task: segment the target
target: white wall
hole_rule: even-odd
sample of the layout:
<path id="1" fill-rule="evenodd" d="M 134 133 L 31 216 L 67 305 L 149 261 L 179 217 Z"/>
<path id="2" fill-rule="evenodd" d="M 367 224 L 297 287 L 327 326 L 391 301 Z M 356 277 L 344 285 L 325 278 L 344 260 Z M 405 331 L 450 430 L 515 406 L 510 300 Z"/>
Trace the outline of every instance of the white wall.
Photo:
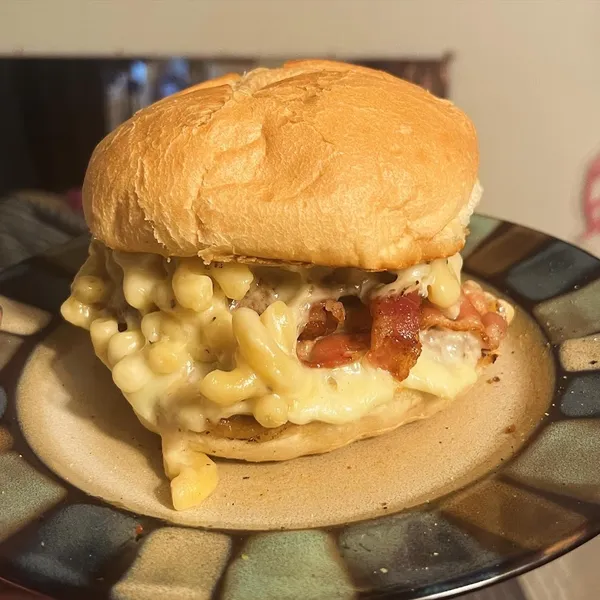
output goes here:
<path id="1" fill-rule="evenodd" d="M 591 0 L 253 0 L 1 0 L 0 5 L 0 53 L 97 55 L 102 54 L 212 54 L 281 56 L 376 56 L 435 55 L 451 49 L 457 55 L 452 67 L 452 98 L 472 116 L 479 130 L 482 160 L 481 178 L 486 190 L 481 210 L 572 239 L 583 230 L 579 196 L 585 164 L 600 148 L 600 2 Z"/>

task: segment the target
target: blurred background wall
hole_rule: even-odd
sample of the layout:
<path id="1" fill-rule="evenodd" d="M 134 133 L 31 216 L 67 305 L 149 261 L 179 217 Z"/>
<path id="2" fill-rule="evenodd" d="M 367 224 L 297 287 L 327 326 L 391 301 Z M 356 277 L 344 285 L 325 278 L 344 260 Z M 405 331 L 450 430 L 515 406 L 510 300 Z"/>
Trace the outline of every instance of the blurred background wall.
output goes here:
<path id="1" fill-rule="evenodd" d="M 473 118 L 479 130 L 482 162 L 481 177 L 485 190 L 481 211 L 535 227 L 573 241 L 585 230 L 581 196 L 587 166 L 600 152 L 600 2 L 593 0 L 233 0 L 128 0 L 120 2 L 85 0 L 3 0 L 0 4 L 0 55 L 104 57 L 141 56 L 260 56 L 266 60 L 301 56 L 394 58 L 439 56 L 451 51 L 449 96 Z"/>

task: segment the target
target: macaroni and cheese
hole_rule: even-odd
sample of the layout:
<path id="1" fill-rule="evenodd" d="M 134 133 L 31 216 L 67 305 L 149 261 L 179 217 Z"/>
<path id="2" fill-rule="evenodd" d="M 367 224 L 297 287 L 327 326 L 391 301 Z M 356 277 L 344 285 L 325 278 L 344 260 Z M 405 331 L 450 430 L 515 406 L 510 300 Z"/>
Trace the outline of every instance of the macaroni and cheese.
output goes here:
<path id="1" fill-rule="evenodd" d="M 267 429 L 289 424 L 302 425 L 315 421 L 337 425 L 356 420 L 392 400 L 402 386 L 451 399 L 474 383 L 483 343 L 472 331 L 447 331 L 436 327 L 420 331 L 421 354 L 405 380 L 399 382 L 389 371 L 373 365 L 365 355 L 340 366 L 316 368 L 304 364 L 297 354 L 298 337 L 308 320 L 312 306 L 321 301 L 355 297 L 365 304 L 374 298 L 414 292 L 426 298 L 448 318 L 457 318 L 462 293 L 460 281 L 461 260 L 458 255 L 394 273 L 368 272 L 350 269 L 250 266 L 239 263 L 204 264 L 197 258 L 173 258 L 113 251 L 94 240 L 88 259 L 73 282 L 71 295 L 62 307 L 62 314 L 69 322 L 89 330 L 96 355 L 111 370 L 113 379 L 145 426 L 162 436 L 166 474 L 172 479 L 174 508 L 183 509 L 198 503 L 213 491 L 217 483 L 216 466 L 208 457 L 182 447 L 177 431 L 205 432 L 208 424 L 242 415 L 251 417 Z M 501 310 L 512 310 L 503 303 Z"/>

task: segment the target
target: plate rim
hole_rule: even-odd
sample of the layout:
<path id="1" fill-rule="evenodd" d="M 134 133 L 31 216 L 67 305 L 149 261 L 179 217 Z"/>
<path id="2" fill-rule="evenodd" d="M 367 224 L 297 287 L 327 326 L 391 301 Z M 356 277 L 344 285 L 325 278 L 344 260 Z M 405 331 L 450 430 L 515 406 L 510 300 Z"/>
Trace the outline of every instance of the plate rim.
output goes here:
<path id="1" fill-rule="evenodd" d="M 395 597 L 433 600 L 455 596 L 484 588 L 528 572 L 551 562 L 584 544 L 600 534 L 600 505 L 595 518 L 584 516 L 584 522 L 570 536 L 552 545 L 560 544 L 559 548 L 550 551 L 546 548 L 527 551 L 506 561 L 505 557 L 499 557 L 500 564 L 504 565 L 502 572 L 495 574 L 488 572 L 490 565 L 471 572 L 471 577 L 477 576 L 475 581 L 463 583 L 469 576 L 465 573 L 454 579 L 443 581 L 455 586 L 426 594 L 429 585 L 423 585 L 414 589 L 412 594 L 398 587 L 388 587 L 359 591 L 359 598 L 390 598 Z M 468 270 L 469 257 L 477 253 L 480 248 L 492 240 L 499 227 L 518 228 L 544 237 L 543 249 L 558 241 L 596 261 L 596 270 L 600 272 L 600 260 L 588 251 L 568 241 L 507 220 L 500 219 L 476 212 L 475 218 L 496 222 L 496 227 L 474 245 L 465 260 L 465 270 Z M 61 321 L 54 313 L 51 323 L 32 336 L 28 337 L 20 352 L 22 360 L 21 369 L 36 345 L 48 335 Z M 28 263 L 44 260 L 44 255 L 38 255 L 16 265 L 12 265 L 0 271 L 0 295 L 3 288 L 3 281 L 10 278 L 10 272 L 28 268 Z M 396 515 L 417 512 L 421 507 L 413 507 L 404 511 L 344 525 L 336 525 L 334 529 L 340 530 L 345 527 L 388 518 Z M 552 344 L 552 353 L 557 380 L 554 393 L 559 392 L 558 376 L 562 369 L 558 355 L 559 345 Z M 58 256 L 64 251 L 61 247 L 70 248 L 78 241 L 84 243 L 90 236 L 80 236 L 57 248 L 51 249 L 53 255 Z M 29 585 L 23 586 L 23 582 L 15 581 L 5 575 L 4 563 L 0 553 L 0 579 L 5 578 L 9 583 L 29 589 Z M 536 426 L 535 432 L 517 452 L 517 457 L 530 446 L 533 437 L 538 435 L 545 427 Z M 79 494 L 89 504 L 110 505 L 76 490 L 75 495 Z M 35 456 L 26 458 L 34 463 L 34 468 L 39 469 L 43 462 Z M 494 472 L 493 476 L 500 474 L 516 457 L 513 457 Z M 540 252 L 539 248 L 518 261 L 517 265 L 533 257 Z M 526 308 L 526 312 L 535 319 L 547 340 L 547 334 L 531 310 Z M 42 469 L 52 473 L 52 477 L 58 479 L 63 486 L 68 485 L 59 477 L 55 475 L 44 465 Z M 234 559 L 232 554 L 224 567 L 224 572 L 231 567 Z M 53 513 L 67 501 L 65 499 L 47 512 Z M 460 488 L 442 497 L 453 496 L 467 488 Z M 466 486 L 471 487 L 489 476 L 488 474 Z M 594 270 L 594 275 L 585 285 L 600 279 Z M 484 279 L 499 288 L 494 277 Z M 507 293 L 512 297 L 521 295 L 515 290 L 511 290 Z M 512 264 L 508 269 L 500 273 L 501 278 L 516 265 Z M 0 425 L 6 425 L 6 416 L 0 420 Z M 235 532 L 225 530 L 226 535 L 235 536 Z M 112 510 L 127 514 L 129 511 L 114 509 L 111 505 Z M 5 369 L 0 369 L 0 383 L 3 382 L 2 374 Z M 574 420 L 573 417 L 564 416 L 561 420 Z M 350 566 L 345 562 L 345 569 L 350 574 Z M 262 532 L 250 532 L 249 538 Z M 539 304 L 545 300 L 535 300 L 533 304 Z M 326 531 L 330 528 L 318 527 L 316 529 Z M 499 289 L 506 291 L 505 282 Z M 167 526 L 180 527 L 186 526 L 166 524 Z M 569 293 L 562 291 L 557 297 Z M 144 517 L 150 520 L 159 520 L 152 517 Z M 31 591 L 37 593 L 36 588 L 32 586 Z M 1 541 L 0 547 L 6 543 Z M 20 374 L 16 373 L 17 381 Z"/>

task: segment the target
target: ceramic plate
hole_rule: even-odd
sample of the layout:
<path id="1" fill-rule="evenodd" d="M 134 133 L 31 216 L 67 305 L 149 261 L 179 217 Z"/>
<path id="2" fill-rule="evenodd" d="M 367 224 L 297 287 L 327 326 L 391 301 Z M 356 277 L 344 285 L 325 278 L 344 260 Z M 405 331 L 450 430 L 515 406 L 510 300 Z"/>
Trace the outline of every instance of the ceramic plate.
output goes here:
<path id="1" fill-rule="evenodd" d="M 0 304 L 4 310 L 0 331 L 0 577 L 57 598 L 170 599 L 271 599 L 438 598 L 472 589 L 530 569 L 584 542 L 600 530 L 600 262 L 583 251 L 529 229 L 476 216 L 464 253 L 466 272 L 514 302 L 519 309 L 500 357 L 470 393 L 431 418 L 322 456 L 306 457 L 286 463 L 260 464 L 220 461 L 220 487 L 201 508 L 177 513 L 171 509 L 168 484 L 163 474 L 158 438 L 141 427 L 111 381 L 110 374 L 93 356 L 87 334 L 61 322 L 57 311 L 86 252 L 87 240 L 78 240 L 59 250 L 0 273 Z"/>

